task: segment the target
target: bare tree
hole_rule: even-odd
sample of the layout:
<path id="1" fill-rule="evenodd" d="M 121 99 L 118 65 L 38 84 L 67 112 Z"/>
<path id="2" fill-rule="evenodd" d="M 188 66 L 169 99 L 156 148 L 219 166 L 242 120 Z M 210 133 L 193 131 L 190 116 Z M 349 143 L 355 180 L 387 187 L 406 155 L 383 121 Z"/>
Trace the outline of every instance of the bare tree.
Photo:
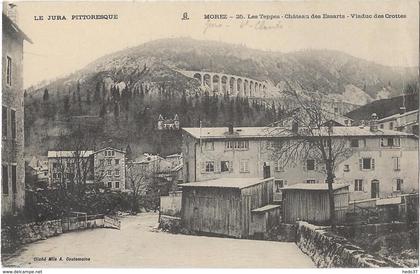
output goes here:
<path id="1" fill-rule="evenodd" d="M 334 202 L 333 185 L 338 164 L 349 157 L 352 152 L 346 139 L 338 136 L 334 132 L 334 128 L 332 120 L 334 116 L 330 109 L 331 101 L 327 100 L 325 94 L 318 92 L 309 92 L 303 89 L 298 92 L 288 84 L 288 90 L 284 93 L 296 102 L 296 108 L 290 114 L 288 119 L 291 123 L 288 125 L 284 126 L 284 121 L 279 121 L 273 124 L 267 130 L 267 136 L 280 138 L 270 138 L 274 141 L 269 142 L 267 148 L 271 153 L 273 159 L 285 166 L 291 163 L 308 159 L 314 159 L 317 163 L 321 164 L 321 170 L 326 176 L 326 182 L 328 185 L 330 216 L 330 223 L 333 229 L 336 225 L 335 206 Z"/>
<path id="2" fill-rule="evenodd" d="M 132 212 L 138 212 L 139 208 L 139 200 L 141 195 L 145 195 L 150 188 L 156 183 L 156 175 L 159 170 L 159 160 L 148 162 L 139 162 L 131 161 L 127 162 L 126 174 L 126 178 L 130 192 L 131 196 Z"/>

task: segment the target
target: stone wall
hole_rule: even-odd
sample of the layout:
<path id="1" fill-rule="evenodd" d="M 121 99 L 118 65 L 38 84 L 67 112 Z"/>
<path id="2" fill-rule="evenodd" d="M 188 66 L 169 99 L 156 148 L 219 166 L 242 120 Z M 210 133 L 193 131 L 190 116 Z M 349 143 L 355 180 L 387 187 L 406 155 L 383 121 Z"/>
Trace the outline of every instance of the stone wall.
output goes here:
<path id="1" fill-rule="evenodd" d="M 65 220 L 55 220 L 40 222 L 36 222 L 12 226 L 4 226 L 1 230 L 1 244 L 2 252 L 12 252 L 21 245 L 31 243 L 40 240 L 59 235 L 68 231 L 101 227 L 104 227 L 103 219 L 97 219 L 87 220 L 87 222 L 78 221 L 70 222 L 70 224 L 67 217 Z"/>
<path id="2" fill-rule="evenodd" d="M 328 267 L 351 267 L 355 268 L 376 267 L 402 267 L 388 260 L 375 257 L 359 247 L 352 244 L 344 238 L 329 233 L 325 227 L 320 227 L 303 222 L 298 222 L 296 243 L 301 250 L 313 260 L 317 267 L 323 268 Z"/>
<path id="3" fill-rule="evenodd" d="M 159 228 L 164 231 L 167 231 L 173 233 L 177 233 L 181 232 L 182 227 L 181 226 L 181 218 L 177 217 L 170 216 L 166 215 L 160 215 L 159 224 Z"/>

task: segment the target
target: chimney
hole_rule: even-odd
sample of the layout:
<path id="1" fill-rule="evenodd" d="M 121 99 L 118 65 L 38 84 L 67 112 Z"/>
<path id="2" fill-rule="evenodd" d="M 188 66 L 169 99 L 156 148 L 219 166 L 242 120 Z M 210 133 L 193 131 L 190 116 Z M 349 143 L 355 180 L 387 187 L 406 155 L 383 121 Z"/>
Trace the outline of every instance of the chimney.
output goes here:
<path id="1" fill-rule="evenodd" d="M 399 113 L 400 115 L 405 114 L 406 110 L 406 109 L 403 105 L 401 108 L 400 106 Z"/>
<path id="2" fill-rule="evenodd" d="M 17 5 L 13 3 L 9 2 L 3 2 L 3 13 L 5 13 L 15 24 L 19 23 L 17 22 L 18 20 Z"/>
<path id="3" fill-rule="evenodd" d="M 268 163 L 264 162 L 263 167 L 263 178 L 266 179 L 271 177 L 270 170 L 270 166 L 266 164 Z"/>
<path id="4" fill-rule="evenodd" d="M 228 132 L 229 134 L 233 134 L 234 132 L 233 123 L 230 123 L 228 127 Z"/>
<path id="5" fill-rule="evenodd" d="M 370 126 L 370 130 L 371 132 L 375 132 L 378 131 L 378 124 L 377 122 L 378 118 L 376 113 L 373 113 L 371 116 Z"/>

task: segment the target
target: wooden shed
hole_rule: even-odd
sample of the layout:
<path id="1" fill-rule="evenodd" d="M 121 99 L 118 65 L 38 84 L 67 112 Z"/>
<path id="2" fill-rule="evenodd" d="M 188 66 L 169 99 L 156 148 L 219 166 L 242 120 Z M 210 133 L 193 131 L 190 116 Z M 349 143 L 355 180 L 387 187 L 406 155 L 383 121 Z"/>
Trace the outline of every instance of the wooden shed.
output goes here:
<path id="1" fill-rule="evenodd" d="M 281 205 L 270 204 L 259 208 L 252 210 L 251 215 L 250 232 L 249 234 L 255 238 L 264 239 L 269 231 L 276 226 L 281 222 Z"/>
<path id="2" fill-rule="evenodd" d="M 248 238 L 250 230 L 251 211 L 273 202 L 273 178 L 264 179 L 256 178 L 222 178 L 213 180 L 182 184 L 182 198 L 181 217 L 183 226 L 188 229 L 200 233 L 205 233 L 223 235 L 240 238 Z"/>
<path id="3" fill-rule="evenodd" d="M 328 188 L 328 184 L 324 183 L 320 184 L 311 184 L 302 183 L 288 186 L 282 189 L 283 195 L 283 219 L 285 223 L 293 223 L 299 220 L 317 224 L 328 224 L 330 219 L 330 214 Z M 349 204 L 349 185 L 334 183 L 333 187 L 336 217 L 338 223 L 346 221 L 345 220 Z"/>

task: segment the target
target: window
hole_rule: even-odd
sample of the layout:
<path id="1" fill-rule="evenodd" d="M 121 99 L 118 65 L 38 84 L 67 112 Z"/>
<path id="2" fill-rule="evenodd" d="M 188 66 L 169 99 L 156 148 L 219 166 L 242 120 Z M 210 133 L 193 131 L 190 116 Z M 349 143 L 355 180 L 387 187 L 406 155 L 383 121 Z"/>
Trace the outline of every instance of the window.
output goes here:
<path id="1" fill-rule="evenodd" d="M 53 163 L 53 167 L 54 169 L 58 168 L 58 163 Z"/>
<path id="2" fill-rule="evenodd" d="M 11 168 L 12 182 L 12 193 L 15 194 L 17 193 L 17 179 L 16 175 L 17 177 L 16 170 L 16 166 L 15 164 L 11 166 L 12 170 Z"/>
<path id="3" fill-rule="evenodd" d="M 249 147 L 249 141 L 243 140 L 239 141 L 226 141 L 225 144 L 225 148 L 228 149 L 234 149 L 247 150 Z"/>
<path id="4" fill-rule="evenodd" d="M 240 172 L 243 173 L 249 172 L 249 160 L 241 160 L 240 163 Z"/>
<path id="5" fill-rule="evenodd" d="M 12 61 L 11 57 L 7 56 L 6 59 L 7 57 L 6 64 L 6 82 L 10 87 L 12 84 Z"/>
<path id="6" fill-rule="evenodd" d="M 381 124 L 379 125 L 380 129 L 384 129 L 384 124 Z"/>
<path id="7" fill-rule="evenodd" d="M 111 159 L 107 159 L 107 164 L 109 167 L 112 163 L 112 160 Z"/>
<path id="8" fill-rule="evenodd" d="M 99 160 L 100 166 L 104 166 L 105 161 L 103 160 L 105 159 L 101 159 Z"/>
<path id="9" fill-rule="evenodd" d="M 281 161 L 282 160 L 278 160 L 275 164 L 276 164 L 275 167 L 275 171 L 280 172 L 284 172 L 284 167 Z"/>
<path id="10" fill-rule="evenodd" d="M 363 180 L 361 179 L 356 179 L 354 182 L 354 191 L 363 191 Z"/>
<path id="11" fill-rule="evenodd" d="M 284 186 L 284 181 L 282 180 L 276 180 L 274 181 L 275 187 L 275 192 L 277 193 L 281 192 L 281 188 L 285 187 Z"/>
<path id="12" fill-rule="evenodd" d="M 107 170 L 107 174 L 108 176 L 112 176 L 112 171 L 111 170 Z"/>
<path id="13" fill-rule="evenodd" d="M 389 129 L 392 130 L 394 129 L 394 125 L 393 122 L 390 122 L 389 125 Z"/>
<path id="14" fill-rule="evenodd" d="M 11 109 L 11 116 L 10 114 L 11 122 L 11 129 L 12 139 L 16 139 L 16 111 L 13 109 Z"/>
<path id="15" fill-rule="evenodd" d="M 375 162 L 373 158 L 362 158 L 358 160 L 360 161 L 359 162 L 360 170 L 374 170 L 375 168 Z"/>
<path id="16" fill-rule="evenodd" d="M 310 179 L 306 180 L 306 183 L 309 184 L 315 184 L 316 182 L 317 181 L 313 179 Z"/>
<path id="17" fill-rule="evenodd" d="M 109 151 L 111 152 L 111 156 L 114 156 L 115 155 L 115 151 Z"/>
<path id="18" fill-rule="evenodd" d="M 381 146 L 384 147 L 399 147 L 400 145 L 400 138 L 396 137 L 397 138 L 389 137 L 387 138 L 381 138 Z"/>
<path id="19" fill-rule="evenodd" d="M 108 184 L 107 182 L 108 188 L 112 188 L 112 182 L 108 182 Z"/>
<path id="20" fill-rule="evenodd" d="M 396 182 L 396 191 L 402 191 L 403 179 L 397 179 Z"/>
<path id="21" fill-rule="evenodd" d="M 205 172 L 214 172 L 214 161 L 206 161 L 205 164 Z"/>
<path id="22" fill-rule="evenodd" d="M 221 172 L 227 172 L 231 170 L 230 166 L 231 166 L 229 161 L 221 161 Z"/>
<path id="23" fill-rule="evenodd" d="M 120 170 L 119 169 L 115 169 L 115 176 L 120 176 Z"/>
<path id="24" fill-rule="evenodd" d="M 7 107 L 3 106 L 2 107 L 2 134 L 3 138 L 7 138 L 8 118 L 8 114 Z"/>
<path id="25" fill-rule="evenodd" d="M 3 194 L 7 194 L 9 193 L 9 189 L 8 178 L 9 180 L 8 171 L 8 166 L 6 165 L 2 165 L 2 192 Z"/>
<path id="26" fill-rule="evenodd" d="M 120 183 L 119 182 L 115 182 L 115 188 L 120 188 Z"/>
<path id="27" fill-rule="evenodd" d="M 347 164 L 345 165 L 344 166 L 344 172 L 349 172 L 350 170 L 349 165 Z"/>
<path id="28" fill-rule="evenodd" d="M 334 113 L 338 113 L 339 111 L 338 107 L 334 107 Z"/>
<path id="29" fill-rule="evenodd" d="M 57 173 L 57 175 L 56 173 L 57 179 L 61 179 L 61 173 Z"/>
<path id="30" fill-rule="evenodd" d="M 351 139 L 350 144 L 351 147 L 359 147 L 359 140 L 357 139 Z"/>
<path id="31" fill-rule="evenodd" d="M 119 165 L 119 159 L 115 159 L 115 165 Z"/>
<path id="32" fill-rule="evenodd" d="M 311 159 L 307 160 L 306 161 L 306 169 L 309 170 L 315 170 L 315 160 Z"/>
<path id="33" fill-rule="evenodd" d="M 394 171 L 399 171 L 400 169 L 400 158 L 398 157 L 393 157 L 393 161 Z"/>
<path id="34" fill-rule="evenodd" d="M 204 149 L 205 150 L 210 151 L 214 150 L 214 142 L 212 141 L 204 141 L 203 145 Z"/>

